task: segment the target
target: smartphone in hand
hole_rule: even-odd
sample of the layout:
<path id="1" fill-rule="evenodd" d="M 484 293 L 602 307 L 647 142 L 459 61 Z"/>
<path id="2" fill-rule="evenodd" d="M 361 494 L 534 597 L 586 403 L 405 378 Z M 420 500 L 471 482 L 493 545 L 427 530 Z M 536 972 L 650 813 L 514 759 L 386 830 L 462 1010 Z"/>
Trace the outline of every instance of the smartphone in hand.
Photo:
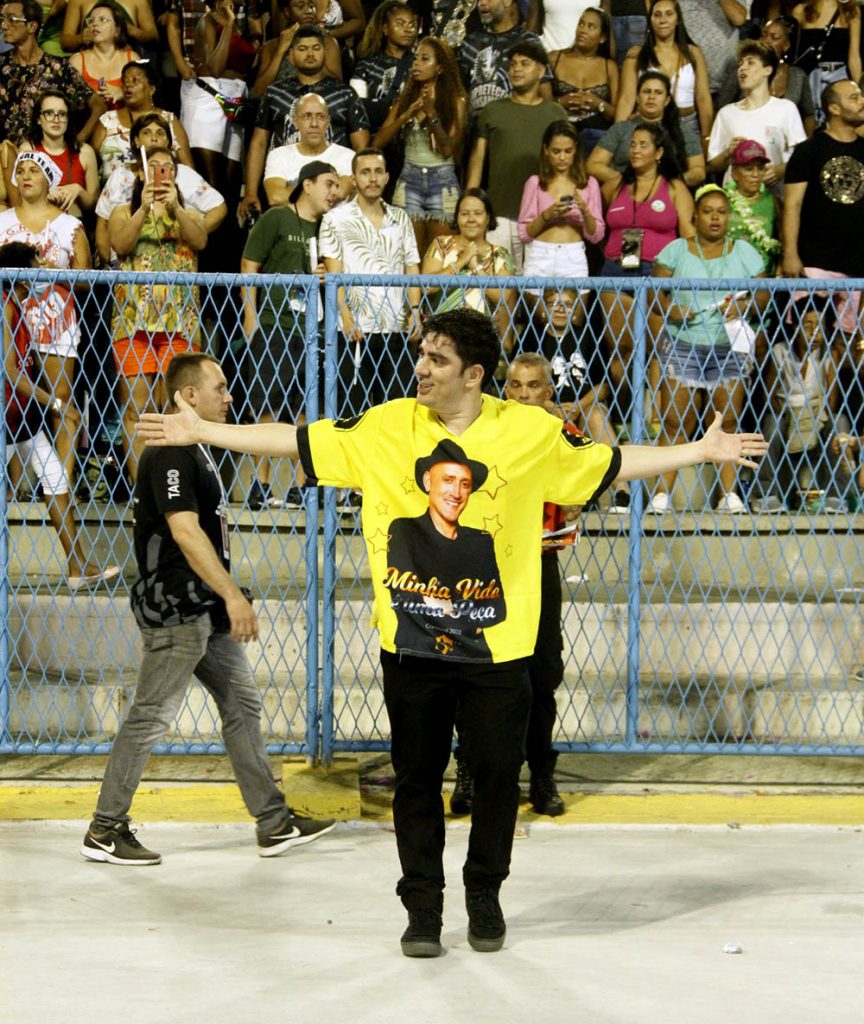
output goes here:
<path id="1" fill-rule="evenodd" d="M 154 187 L 158 189 L 163 187 L 170 182 L 172 169 L 170 165 L 166 164 L 152 164 L 153 180 Z"/>

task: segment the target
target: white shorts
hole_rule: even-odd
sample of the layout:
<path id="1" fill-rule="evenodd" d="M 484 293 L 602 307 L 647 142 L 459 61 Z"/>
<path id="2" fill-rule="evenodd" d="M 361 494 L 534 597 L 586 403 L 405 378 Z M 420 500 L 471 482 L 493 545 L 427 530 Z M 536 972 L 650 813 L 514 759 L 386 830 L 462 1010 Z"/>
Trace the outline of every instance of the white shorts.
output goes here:
<path id="1" fill-rule="evenodd" d="M 564 277 L 585 278 L 589 275 L 585 242 L 573 242 L 564 244 L 550 243 L 534 240 L 526 248 L 523 274 L 527 277 L 534 276 L 538 277 L 559 278 Z"/>
<path id="2" fill-rule="evenodd" d="M 40 430 L 33 438 L 5 446 L 7 464 L 13 455 L 17 454 L 23 463 L 29 461 L 33 471 L 38 475 L 45 497 L 69 494 L 69 482 L 63 465 L 44 431 Z"/>
<path id="3" fill-rule="evenodd" d="M 233 122 L 229 121 L 215 97 L 199 87 L 194 81 L 190 80 L 181 83 L 181 122 L 189 138 L 190 147 L 219 153 L 229 160 L 240 162 L 243 148 L 243 127 Z M 224 97 L 238 98 L 247 95 L 247 86 L 242 80 L 205 77 L 205 81 Z"/>

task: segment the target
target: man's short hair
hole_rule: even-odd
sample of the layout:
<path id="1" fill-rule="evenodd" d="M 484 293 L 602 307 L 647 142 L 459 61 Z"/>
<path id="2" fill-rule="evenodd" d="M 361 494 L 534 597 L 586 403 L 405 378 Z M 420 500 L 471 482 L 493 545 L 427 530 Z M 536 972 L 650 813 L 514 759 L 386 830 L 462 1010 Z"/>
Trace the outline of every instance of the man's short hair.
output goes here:
<path id="1" fill-rule="evenodd" d="M 16 3 L 20 3 L 22 9 L 23 15 L 28 22 L 35 22 L 41 29 L 43 22 L 43 10 L 41 5 L 35 0 L 6 0 L 0 5 L 0 9 L 7 4 Z"/>
<path id="2" fill-rule="evenodd" d="M 745 56 L 754 56 L 772 70 L 768 80 L 769 84 L 773 79 L 779 66 L 779 56 L 774 48 L 758 40 L 747 40 L 738 45 L 738 59 L 739 63 Z"/>
<path id="3" fill-rule="evenodd" d="M 829 106 L 833 103 L 841 103 L 841 97 L 837 90 L 837 86 L 853 81 L 850 79 L 843 79 L 831 83 L 824 88 L 821 95 L 821 106 L 826 118 L 830 118 Z"/>
<path id="4" fill-rule="evenodd" d="M 466 308 L 448 311 L 431 316 L 423 322 L 423 336 L 433 333 L 442 335 L 450 339 L 457 355 L 463 365 L 463 370 L 469 366 L 479 364 L 483 371 L 483 386 L 489 385 L 493 378 L 501 356 L 501 342 L 492 320 L 487 314 L 471 309 Z"/>
<path id="5" fill-rule="evenodd" d="M 507 375 L 507 381 L 509 382 L 512 371 L 521 367 L 529 369 L 538 369 L 542 370 L 547 386 L 552 384 L 552 370 L 551 363 L 542 354 L 534 352 L 524 352 L 515 356 L 508 366 Z"/>
<path id="6" fill-rule="evenodd" d="M 37 268 L 39 264 L 38 251 L 36 247 L 23 242 L 10 242 L 0 246 L 0 268 L 7 269 L 28 269 Z"/>
<path id="7" fill-rule="evenodd" d="M 384 163 L 386 169 L 386 158 L 384 152 L 380 149 L 373 147 L 365 147 L 355 153 L 351 163 L 352 174 L 356 174 L 357 165 L 360 158 L 365 157 L 376 157 L 381 159 Z"/>
<path id="8" fill-rule="evenodd" d="M 545 67 L 548 63 L 548 55 L 546 50 L 542 44 L 537 40 L 525 38 L 516 42 L 507 53 L 507 57 L 508 63 L 515 55 L 526 57 Z"/>
<path id="9" fill-rule="evenodd" d="M 310 38 L 317 38 L 324 46 L 325 42 L 325 32 L 315 25 L 302 25 L 296 31 L 290 43 L 289 49 L 294 47 L 301 39 Z"/>
<path id="10" fill-rule="evenodd" d="M 166 393 L 173 406 L 174 394 L 186 386 L 200 387 L 203 364 L 210 362 L 220 366 L 219 360 L 208 353 L 202 352 L 181 352 L 174 356 L 169 365 L 165 375 L 165 381 Z"/>

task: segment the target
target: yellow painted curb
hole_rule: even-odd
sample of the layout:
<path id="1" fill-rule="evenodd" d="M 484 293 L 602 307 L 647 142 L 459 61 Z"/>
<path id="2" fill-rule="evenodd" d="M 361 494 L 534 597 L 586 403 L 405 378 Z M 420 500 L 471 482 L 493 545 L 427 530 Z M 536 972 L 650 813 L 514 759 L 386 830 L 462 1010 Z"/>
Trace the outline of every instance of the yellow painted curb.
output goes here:
<path id="1" fill-rule="evenodd" d="M 702 793 L 692 794 L 602 795 L 565 794 L 566 813 L 556 819 L 535 815 L 525 803 L 519 813 L 524 822 L 603 825 L 721 825 L 733 822 L 743 825 L 809 825 L 864 826 L 864 795 L 758 795 L 750 793 L 737 796 Z M 290 764 L 285 771 L 286 796 L 290 804 L 304 813 L 344 820 L 387 821 L 391 816 L 391 794 L 385 790 L 361 794 L 350 764 L 323 769 Z M 250 819 L 234 784 L 141 786 L 132 807 L 133 818 L 143 821 L 244 822 Z M 0 820 L 68 820 L 89 818 L 97 801 L 98 785 L 33 785 L 0 784 Z"/>

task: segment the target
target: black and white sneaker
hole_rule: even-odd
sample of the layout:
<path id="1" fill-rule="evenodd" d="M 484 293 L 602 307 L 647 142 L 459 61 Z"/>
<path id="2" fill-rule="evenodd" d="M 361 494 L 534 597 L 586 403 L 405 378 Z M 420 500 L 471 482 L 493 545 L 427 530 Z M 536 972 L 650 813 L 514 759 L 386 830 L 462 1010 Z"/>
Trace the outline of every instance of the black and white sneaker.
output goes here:
<path id="1" fill-rule="evenodd" d="M 291 848 L 312 842 L 333 829 L 336 821 L 332 819 L 317 820 L 297 813 L 289 808 L 288 815 L 282 824 L 268 834 L 258 836 L 259 857 L 272 857 L 277 856 Z"/>
<path id="2" fill-rule="evenodd" d="M 506 934 L 506 925 L 500 905 L 497 891 L 490 888 L 466 889 L 465 899 L 469 922 L 467 936 L 469 944 L 476 952 L 495 952 L 502 948 Z"/>
<path id="3" fill-rule="evenodd" d="M 629 492 L 623 489 L 618 489 L 614 494 L 610 509 L 613 513 L 620 514 L 628 514 L 630 511 L 630 496 Z"/>
<path id="4" fill-rule="evenodd" d="M 102 829 L 94 823 L 89 826 L 79 853 L 88 860 L 120 865 L 137 866 L 157 865 L 161 863 L 161 855 L 145 848 L 135 837 L 134 831 L 123 821 L 107 829 Z"/>
<path id="5" fill-rule="evenodd" d="M 305 503 L 303 491 L 297 487 L 292 487 L 286 492 L 285 501 L 285 507 L 289 510 L 298 510 L 303 508 Z"/>

